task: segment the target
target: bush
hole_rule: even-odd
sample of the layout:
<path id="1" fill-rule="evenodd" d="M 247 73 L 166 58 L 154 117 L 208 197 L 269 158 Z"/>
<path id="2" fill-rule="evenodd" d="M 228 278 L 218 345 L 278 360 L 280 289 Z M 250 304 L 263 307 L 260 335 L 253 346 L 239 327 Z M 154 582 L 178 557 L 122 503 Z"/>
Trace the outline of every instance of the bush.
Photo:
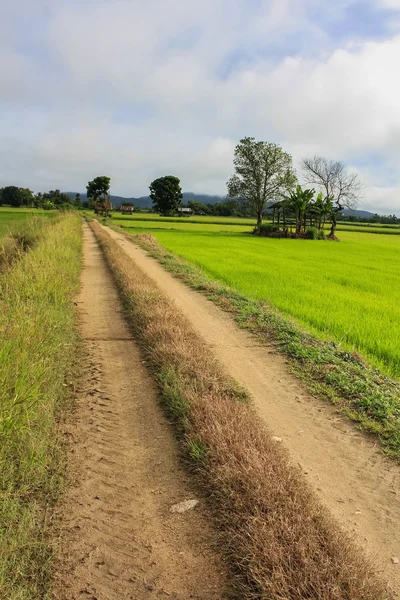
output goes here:
<path id="1" fill-rule="evenodd" d="M 306 238 L 314 240 L 319 239 L 319 232 L 317 228 L 315 227 L 308 227 L 306 230 Z"/>
<path id="2" fill-rule="evenodd" d="M 321 240 L 326 240 L 326 235 L 324 230 L 320 229 L 318 231 L 318 239 Z"/>
<path id="3" fill-rule="evenodd" d="M 259 228 L 256 228 L 256 231 L 260 234 L 258 235 L 263 235 L 267 236 L 278 231 L 279 231 L 278 225 L 270 223 L 265 223 L 267 224 L 261 224 Z"/>

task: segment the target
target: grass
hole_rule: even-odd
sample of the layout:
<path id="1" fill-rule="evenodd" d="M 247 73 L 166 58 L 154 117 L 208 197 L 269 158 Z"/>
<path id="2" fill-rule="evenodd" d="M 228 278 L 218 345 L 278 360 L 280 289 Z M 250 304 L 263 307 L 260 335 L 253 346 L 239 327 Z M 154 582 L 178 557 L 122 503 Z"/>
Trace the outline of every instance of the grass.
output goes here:
<path id="1" fill-rule="evenodd" d="M 268 345 L 272 344 L 276 350 L 286 355 L 290 362 L 290 367 L 305 383 L 311 393 L 328 400 L 336 405 L 339 410 L 358 423 L 363 430 L 378 436 L 385 452 L 393 458 L 400 459 L 400 383 L 368 365 L 356 354 L 350 352 L 336 343 L 320 340 L 283 315 L 268 303 L 258 300 L 254 300 L 225 285 L 221 281 L 210 278 L 204 271 L 171 253 L 158 244 L 152 235 L 136 235 L 134 240 L 141 245 L 169 271 L 195 289 L 203 293 L 222 308 L 232 314 L 240 326 L 251 331 L 264 343 Z"/>
<path id="2" fill-rule="evenodd" d="M 341 233 L 341 243 L 313 241 L 281 240 L 244 236 L 170 233 L 158 231 L 152 233 L 165 248 L 204 270 L 207 275 L 235 289 L 242 295 L 254 300 L 268 302 L 287 316 L 292 318 L 322 339 L 335 342 L 348 350 L 359 352 L 374 366 L 395 377 L 400 375 L 400 272 L 397 267 L 400 248 L 400 239 L 394 236 L 379 236 L 351 233 Z"/>
<path id="3" fill-rule="evenodd" d="M 0 207 L 0 240 L 10 232 L 17 229 L 21 222 L 33 217 L 38 217 L 53 218 L 57 211 L 47 211 L 38 209 L 18 208 L 12 208 Z"/>
<path id="4" fill-rule="evenodd" d="M 3 271 L 12 265 L 14 261 L 21 257 L 24 253 L 33 248 L 45 231 L 49 223 L 48 219 L 41 216 L 36 216 L 32 217 L 27 213 L 20 219 L 12 219 L 6 222 L 6 226 L 0 223 L 0 271 Z"/>
<path id="5" fill-rule="evenodd" d="M 312 492 L 299 469 L 291 465 L 285 452 L 263 428 L 246 399 L 246 395 L 223 372 L 218 363 L 181 313 L 95 221 L 90 224 L 100 241 L 110 268 L 114 275 L 124 300 L 127 317 L 160 386 L 164 405 L 174 422 L 183 445 L 212 500 L 213 511 L 221 532 L 223 546 L 241 591 L 241 597 L 247 600 L 303 600 L 307 598 L 330 600 L 380 600 L 388 597 L 385 588 L 375 576 L 373 569 L 351 539 L 339 529 Z"/>
<path id="6" fill-rule="evenodd" d="M 124 215 L 114 210 L 112 215 L 115 222 L 120 226 L 129 229 L 141 229 L 150 230 L 165 229 L 191 231 L 230 232 L 235 232 L 252 231 L 256 223 L 255 218 L 231 217 L 222 217 L 210 215 L 196 215 L 189 217 L 164 217 L 154 213 L 136 213 Z M 338 231 L 351 231 L 371 233 L 379 233 L 400 235 L 400 225 L 392 225 L 370 224 L 342 222 L 338 224 Z M 329 224 L 326 224 L 326 231 L 329 231 Z M 215 227 L 208 228 L 210 225 Z"/>
<path id="7" fill-rule="evenodd" d="M 56 426 L 63 404 L 69 393 L 70 374 L 77 346 L 73 298 L 78 288 L 81 263 L 81 229 L 79 216 L 65 215 L 50 222 L 37 240 L 32 250 L 22 255 L 3 275 L 0 282 L 0 597 L 9 600 L 38 600 L 46 597 L 51 571 L 52 550 L 51 529 L 51 509 L 61 493 L 63 477 L 62 453 Z"/>

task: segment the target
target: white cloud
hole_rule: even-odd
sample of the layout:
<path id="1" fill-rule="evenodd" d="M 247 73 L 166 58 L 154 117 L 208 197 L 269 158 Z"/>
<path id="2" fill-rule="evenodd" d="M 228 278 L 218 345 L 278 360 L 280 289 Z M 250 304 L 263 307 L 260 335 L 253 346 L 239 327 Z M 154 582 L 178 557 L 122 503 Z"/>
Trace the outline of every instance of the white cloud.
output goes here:
<path id="1" fill-rule="evenodd" d="M 397 108 L 400 89 L 397 73 L 400 39 L 397 35 L 379 41 L 345 42 L 335 49 L 324 27 L 325 20 L 339 20 L 352 0 L 323 5 L 315 0 L 240 0 L 234 3 L 223 0 L 186 1 L 174 0 L 96 0 L 38 0 L 33 11 L 31 2 L 3 0 L 0 17 L 0 82 L 1 134 L 0 185 L 11 181 L 39 189 L 54 186 L 82 190 L 91 176 L 104 172 L 111 175 L 115 194 L 146 194 L 150 179 L 165 173 L 177 173 L 185 190 L 225 193 L 225 183 L 231 173 L 233 149 L 237 140 L 246 135 L 279 142 L 297 159 L 306 154 L 319 153 L 361 165 L 367 184 L 366 202 L 400 210 L 400 114 Z M 21 40 L 21 13 L 33 22 L 22 45 Z M 309 16 L 311 10 L 323 13 L 318 20 Z M 300 40 L 297 53 L 291 45 L 296 37 Z M 381 0 L 390 9 L 396 0 Z M 386 168 L 390 170 L 390 178 L 381 180 Z M 379 166 L 371 157 L 379 156 Z M 35 13 L 40 19 L 35 27 Z"/>

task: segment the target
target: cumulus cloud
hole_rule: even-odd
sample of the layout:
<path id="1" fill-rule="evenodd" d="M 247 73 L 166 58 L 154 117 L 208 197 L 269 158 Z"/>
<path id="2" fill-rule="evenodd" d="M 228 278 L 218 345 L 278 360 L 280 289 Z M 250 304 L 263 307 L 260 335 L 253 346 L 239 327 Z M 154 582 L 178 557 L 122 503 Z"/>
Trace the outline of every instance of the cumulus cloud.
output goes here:
<path id="1" fill-rule="evenodd" d="M 237 140 L 246 135 L 281 143 L 295 158 L 317 153 L 343 160 L 360 171 L 366 183 L 364 206 L 400 212 L 400 116 L 397 108 L 400 84 L 396 75 L 400 41 L 395 17 L 400 6 L 397 0 L 379 0 L 366 2 L 381 18 L 380 35 L 353 35 L 356 24 L 346 21 L 351 7 L 353 20 L 360 4 L 353 0 L 322 4 L 318 0 L 205 0 L 200 4 L 194 0 L 150 0 L 145 3 L 138 0 L 36 0 L 3 0 L 0 10 L 0 114 L 1 136 L 0 185 L 14 183 L 42 190 L 52 186 L 79 191 L 84 189 L 88 179 L 103 172 L 111 175 L 114 194 L 144 195 L 152 178 L 168 173 L 178 174 L 185 190 L 225 194 L 225 183 L 231 174 L 233 149 Z M 331 27 L 342 27 L 338 43 Z"/>

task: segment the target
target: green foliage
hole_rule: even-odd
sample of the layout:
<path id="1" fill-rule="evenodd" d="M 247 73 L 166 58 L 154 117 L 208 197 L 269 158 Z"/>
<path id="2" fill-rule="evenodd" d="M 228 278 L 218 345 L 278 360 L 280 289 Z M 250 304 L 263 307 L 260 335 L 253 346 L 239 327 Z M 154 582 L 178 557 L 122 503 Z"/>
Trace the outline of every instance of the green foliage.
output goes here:
<path id="1" fill-rule="evenodd" d="M 21 189 L 15 186 L 5 186 L 2 191 L 2 203 L 9 205 L 13 207 L 20 207 L 23 203 L 23 196 L 21 192 Z"/>
<path id="2" fill-rule="evenodd" d="M 55 209 L 55 205 L 54 204 L 51 200 L 47 199 L 44 199 L 41 204 L 41 208 L 45 210 L 50 210 Z"/>
<path id="3" fill-rule="evenodd" d="M 291 211 L 295 214 L 296 220 L 296 233 L 300 234 L 304 231 L 305 223 L 305 217 L 306 213 L 310 208 L 315 191 L 314 189 L 307 189 L 303 190 L 301 186 L 297 185 L 295 191 L 290 192 L 289 196 L 285 198 L 286 202 L 284 203 L 288 208 Z"/>
<path id="4" fill-rule="evenodd" d="M 317 228 L 315 227 L 307 227 L 305 233 L 307 239 L 315 240 L 320 239 L 319 236 L 319 232 Z"/>
<path id="5" fill-rule="evenodd" d="M 322 240 L 326 240 L 326 235 L 324 230 L 322 229 L 318 229 L 318 238 L 316 239 Z"/>
<path id="6" fill-rule="evenodd" d="M 59 189 L 55 189 L 57 190 L 50 190 L 50 191 L 43 194 L 43 202 L 48 201 L 52 203 L 55 207 L 58 207 L 63 204 L 69 204 L 71 199 L 70 198 L 67 194 L 61 193 Z"/>
<path id="7" fill-rule="evenodd" d="M 188 450 L 189 455 L 195 463 L 204 463 L 206 457 L 207 449 L 206 445 L 202 440 L 196 439 L 191 439 L 189 438 L 187 442 Z"/>
<path id="8" fill-rule="evenodd" d="M 278 231 L 279 229 L 278 225 L 271 223 L 263 223 L 254 231 L 257 231 L 260 235 L 264 235 L 267 236 Z"/>
<path id="9" fill-rule="evenodd" d="M 278 200 L 282 194 L 287 193 L 296 183 L 297 179 L 293 168 L 291 156 L 278 145 L 270 142 L 261 141 L 257 142 L 254 137 L 246 137 L 239 142 L 235 149 L 234 158 L 235 173 L 227 183 L 229 197 L 239 199 L 250 207 L 257 216 L 257 225 L 261 224 L 264 211 L 268 200 Z"/>
<path id="10" fill-rule="evenodd" d="M 89 181 L 86 187 L 87 191 L 87 198 L 91 199 L 95 202 L 102 197 L 108 197 L 110 190 L 110 181 L 111 181 L 110 177 L 104 176 L 100 176 L 95 178 L 91 181 Z"/>
<path id="11" fill-rule="evenodd" d="M 180 184 L 180 180 L 174 176 L 166 176 L 154 180 L 150 185 L 150 197 L 153 202 L 154 208 L 163 215 L 167 215 L 174 214 L 181 205 L 183 195 Z"/>

